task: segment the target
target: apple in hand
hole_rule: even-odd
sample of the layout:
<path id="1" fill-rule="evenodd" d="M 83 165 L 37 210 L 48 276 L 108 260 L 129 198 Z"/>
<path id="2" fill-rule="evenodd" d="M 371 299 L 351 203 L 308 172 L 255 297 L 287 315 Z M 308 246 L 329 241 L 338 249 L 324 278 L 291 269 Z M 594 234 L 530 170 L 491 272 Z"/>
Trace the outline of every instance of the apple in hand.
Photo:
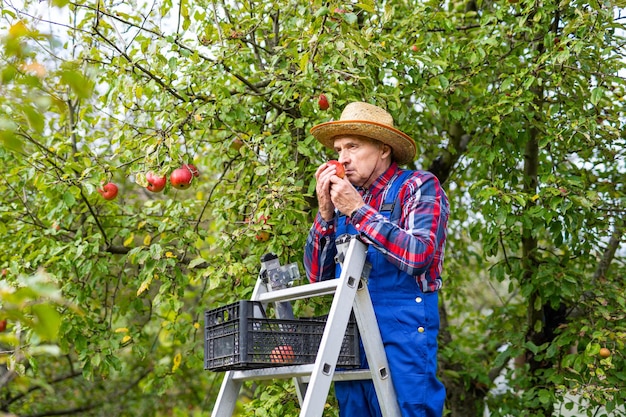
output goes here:
<path id="1" fill-rule="evenodd" d="M 167 178 L 164 174 L 161 178 L 156 174 L 151 171 L 146 174 L 146 179 L 148 182 L 148 186 L 146 187 L 149 191 L 157 193 L 161 191 L 165 188 L 167 182 Z"/>
<path id="2" fill-rule="evenodd" d="M 336 170 L 336 175 L 341 178 L 343 179 L 345 176 L 345 169 L 343 165 L 339 162 L 336 160 L 331 160 L 327 162 L 328 165 L 332 165 L 335 166 Z"/>
<path id="3" fill-rule="evenodd" d="M 194 175 L 190 169 L 186 167 L 176 168 L 171 174 L 170 177 L 170 182 L 175 188 L 183 190 L 189 188 L 191 184 Z"/>
<path id="4" fill-rule="evenodd" d="M 106 183 L 102 188 L 97 190 L 102 196 L 105 200 L 111 200 L 115 199 L 118 194 L 118 188 L 116 184 L 112 183 Z"/>
<path id="5" fill-rule="evenodd" d="M 318 101 L 319 108 L 322 110 L 327 110 L 329 107 L 329 103 L 327 98 L 324 94 L 320 94 Z"/>

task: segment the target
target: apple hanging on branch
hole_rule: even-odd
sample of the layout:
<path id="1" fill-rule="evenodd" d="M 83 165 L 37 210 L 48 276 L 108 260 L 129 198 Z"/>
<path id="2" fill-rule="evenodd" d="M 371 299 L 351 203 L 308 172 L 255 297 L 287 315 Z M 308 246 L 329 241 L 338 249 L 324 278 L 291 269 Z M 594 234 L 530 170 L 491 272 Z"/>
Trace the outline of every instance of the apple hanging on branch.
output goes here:
<path id="1" fill-rule="evenodd" d="M 262 242 L 267 242 L 271 238 L 270 229 L 271 231 L 271 226 L 267 224 L 268 219 L 269 221 L 269 216 L 264 215 L 260 215 L 257 222 L 253 220 L 255 219 L 247 218 L 243 221 L 247 224 L 255 224 L 253 223 L 263 224 L 263 229 L 258 231 L 255 236 L 255 240 Z"/>
<path id="2" fill-rule="evenodd" d="M 198 168 L 195 165 L 191 164 L 185 164 L 181 166 L 183 167 L 182 168 L 188 169 L 192 174 L 194 177 L 198 178 L 200 175 Z"/>
<path id="3" fill-rule="evenodd" d="M 270 238 L 271 236 L 269 232 L 265 230 L 260 230 L 255 236 L 256 240 L 260 241 L 261 242 L 267 242 Z"/>
<path id="4" fill-rule="evenodd" d="M 190 169 L 188 165 L 184 165 L 181 167 L 176 169 L 171 173 L 170 178 L 170 182 L 174 188 L 183 190 L 189 188 L 191 184 L 194 177 L 194 172 Z"/>
<path id="5" fill-rule="evenodd" d="M 318 105 L 321 110 L 327 110 L 329 107 L 329 102 L 325 94 L 320 94 L 318 101 Z"/>
<path id="6" fill-rule="evenodd" d="M 146 180 L 148 184 L 146 188 L 150 191 L 156 193 L 161 192 L 165 188 L 167 181 L 167 177 L 164 175 L 159 177 L 155 172 L 149 171 L 145 176 Z"/>
<path id="7" fill-rule="evenodd" d="M 233 139 L 230 144 L 230 148 L 236 151 L 238 151 L 243 147 L 244 143 L 242 139 L 237 137 Z"/>
<path id="8" fill-rule="evenodd" d="M 118 193 L 118 188 L 116 184 L 112 183 L 108 182 L 110 183 L 107 183 L 101 188 L 97 190 L 105 200 L 113 200 L 117 197 Z"/>

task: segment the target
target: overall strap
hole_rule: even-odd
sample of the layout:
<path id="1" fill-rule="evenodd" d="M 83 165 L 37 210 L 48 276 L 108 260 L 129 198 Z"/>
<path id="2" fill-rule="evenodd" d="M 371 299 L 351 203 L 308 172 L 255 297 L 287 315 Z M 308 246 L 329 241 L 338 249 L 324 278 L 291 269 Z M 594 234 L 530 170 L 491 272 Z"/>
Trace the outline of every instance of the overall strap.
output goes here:
<path id="1" fill-rule="evenodd" d="M 384 201 L 379 212 L 389 218 L 391 222 L 396 223 L 400 220 L 402 205 L 398 201 L 398 196 L 402 187 L 406 181 L 414 172 L 410 170 L 404 170 L 392 178 L 391 184 L 385 192 Z"/>

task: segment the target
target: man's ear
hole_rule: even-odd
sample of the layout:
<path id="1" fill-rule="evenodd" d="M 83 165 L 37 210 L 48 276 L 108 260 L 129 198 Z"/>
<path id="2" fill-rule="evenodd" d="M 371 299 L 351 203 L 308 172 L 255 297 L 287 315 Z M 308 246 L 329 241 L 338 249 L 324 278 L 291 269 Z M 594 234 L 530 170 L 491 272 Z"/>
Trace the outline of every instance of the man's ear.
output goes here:
<path id="1" fill-rule="evenodd" d="M 383 144 L 381 150 L 381 156 L 383 159 L 390 158 L 392 153 L 392 149 L 389 145 L 385 144 Z"/>

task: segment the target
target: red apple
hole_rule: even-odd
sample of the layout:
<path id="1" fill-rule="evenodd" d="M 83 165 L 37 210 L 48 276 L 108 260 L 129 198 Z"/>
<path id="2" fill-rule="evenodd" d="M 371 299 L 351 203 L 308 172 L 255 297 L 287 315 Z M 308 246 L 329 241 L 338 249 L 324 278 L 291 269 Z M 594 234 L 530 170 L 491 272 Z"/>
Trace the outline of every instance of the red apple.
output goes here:
<path id="1" fill-rule="evenodd" d="M 414 52 L 416 52 L 420 49 L 416 46 L 418 45 L 413 45 L 412 44 L 411 49 Z"/>
<path id="2" fill-rule="evenodd" d="M 557 50 L 562 51 L 564 50 L 564 48 L 559 37 L 555 37 L 553 43 L 554 41 L 554 45 L 557 47 Z"/>
<path id="3" fill-rule="evenodd" d="M 185 189 L 189 188 L 193 179 L 193 175 L 191 170 L 185 167 L 175 169 L 170 176 L 170 182 L 175 188 L 180 189 Z"/>
<path id="4" fill-rule="evenodd" d="M 258 241 L 265 242 L 269 240 L 270 238 L 270 233 L 267 231 L 263 230 L 259 232 L 255 237 Z"/>
<path id="5" fill-rule="evenodd" d="M 244 143 L 240 138 L 237 138 L 233 139 L 230 145 L 231 148 L 237 151 L 244 145 Z"/>
<path id="6" fill-rule="evenodd" d="M 0 332 L 4 332 L 6 330 L 7 324 L 7 320 L 5 319 L 1 320 L 0 321 Z"/>
<path id="7" fill-rule="evenodd" d="M 329 107 L 329 103 L 327 98 L 324 94 L 320 94 L 318 101 L 319 108 L 322 110 L 327 110 Z"/>
<path id="8" fill-rule="evenodd" d="M 345 176 L 345 169 L 343 165 L 339 162 L 335 160 L 331 160 L 327 162 L 328 165 L 332 165 L 335 166 L 336 170 L 336 175 L 341 178 L 344 178 Z"/>
<path id="9" fill-rule="evenodd" d="M 161 178 L 156 174 L 151 171 L 146 174 L 146 179 L 148 182 L 148 186 L 146 187 L 149 191 L 157 193 L 161 191 L 165 188 L 167 182 L 167 178 L 164 174 Z"/>
<path id="10" fill-rule="evenodd" d="M 200 176 L 200 175 L 199 171 L 195 165 L 191 164 L 185 164 L 181 166 L 183 167 L 182 168 L 188 169 L 192 174 L 196 178 Z"/>
<path id="11" fill-rule="evenodd" d="M 293 363 L 296 359 L 293 347 L 290 345 L 282 345 L 276 347 L 271 351 L 270 356 L 270 361 L 273 363 Z"/>
<path id="12" fill-rule="evenodd" d="M 106 183 L 102 188 L 97 190 L 102 196 L 105 200 L 111 200 L 115 199 L 118 194 L 118 188 L 116 184 L 112 183 Z"/>

